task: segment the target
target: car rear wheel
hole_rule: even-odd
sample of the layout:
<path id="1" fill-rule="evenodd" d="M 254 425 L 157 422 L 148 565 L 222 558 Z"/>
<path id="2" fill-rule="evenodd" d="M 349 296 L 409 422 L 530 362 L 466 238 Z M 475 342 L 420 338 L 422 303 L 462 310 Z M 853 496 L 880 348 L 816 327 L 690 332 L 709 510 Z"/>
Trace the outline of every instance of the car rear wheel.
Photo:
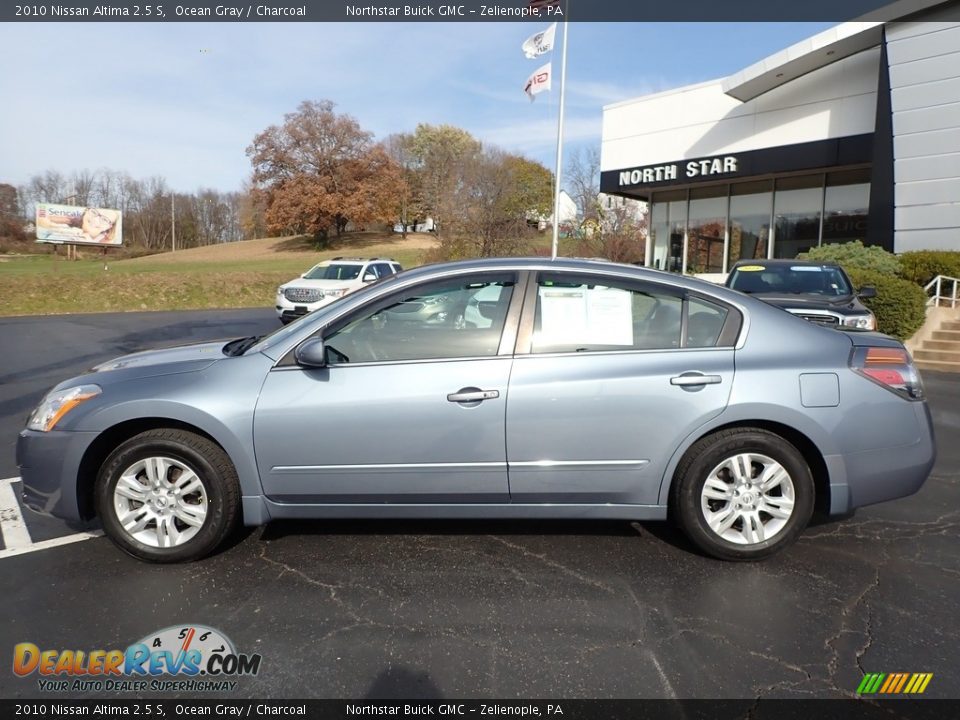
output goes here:
<path id="1" fill-rule="evenodd" d="M 195 560 L 208 554 L 221 544 L 235 525 L 239 515 L 239 486 L 235 470 L 226 453 L 208 438 L 186 431 L 174 429 L 157 429 L 144 432 L 124 442 L 106 459 L 99 474 L 96 487 L 97 511 L 108 537 L 123 550 L 137 558 L 151 562 L 179 562 Z"/>
<path id="2" fill-rule="evenodd" d="M 758 428 L 739 428 L 719 432 L 702 439 L 691 447 L 678 468 L 672 500 L 673 509 L 682 529 L 701 550 L 719 559 L 746 561 L 766 558 L 793 543 L 808 523 L 813 511 L 815 490 L 811 471 L 801 453 L 782 437 Z"/>

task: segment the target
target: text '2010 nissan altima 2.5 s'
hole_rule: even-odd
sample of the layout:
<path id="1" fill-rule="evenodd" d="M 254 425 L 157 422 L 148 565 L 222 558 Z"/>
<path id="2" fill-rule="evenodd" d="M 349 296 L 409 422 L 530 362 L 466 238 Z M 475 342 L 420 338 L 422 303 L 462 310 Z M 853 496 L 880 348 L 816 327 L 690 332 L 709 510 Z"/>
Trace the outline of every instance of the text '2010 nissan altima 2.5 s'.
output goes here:
<path id="1" fill-rule="evenodd" d="M 832 515 L 917 492 L 932 468 L 935 452 L 930 416 L 917 371 L 902 344 L 884 335 L 822 328 L 728 288 L 652 270 L 586 260 L 502 259 L 427 266 L 384 279 L 266 336 L 125 355 L 57 386 L 44 398 L 18 439 L 18 458 L 28 507 L 72 520 L 99 517 L 108 536 L 124 551 L 148 561 L 194 560 L 213 551 L 239 522 L 254 526 L 279 518 L 578 518 L 645 521 L 673 518 L 700 549 L 720 559 L 745 560 L 764 558 L 794 542 L 817 508 Z"/>

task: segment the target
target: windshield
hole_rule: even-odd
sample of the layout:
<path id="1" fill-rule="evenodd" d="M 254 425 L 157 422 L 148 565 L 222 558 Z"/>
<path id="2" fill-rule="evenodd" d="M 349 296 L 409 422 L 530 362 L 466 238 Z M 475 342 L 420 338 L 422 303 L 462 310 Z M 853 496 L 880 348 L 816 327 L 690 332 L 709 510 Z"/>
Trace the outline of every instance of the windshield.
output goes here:
<path id="1" fill-rule="evenodd" d="M 304 279 L 317 280 L 352 280 L 358 277 L 363 265 L 359 264 L 333 264 L 324 266 L 317 266 L 313 268 L 304 275 Z"/>
<path id="2" fill-rule="evenodd" d="M 835 266 L 778 265 L 756 265 L 739 267 L 733 270 L 728 286 L 736 290 L 747 293 L 792 294 L 812 294 L 832 296 L 852 295 L 852 289 L 843 271 Z"/>

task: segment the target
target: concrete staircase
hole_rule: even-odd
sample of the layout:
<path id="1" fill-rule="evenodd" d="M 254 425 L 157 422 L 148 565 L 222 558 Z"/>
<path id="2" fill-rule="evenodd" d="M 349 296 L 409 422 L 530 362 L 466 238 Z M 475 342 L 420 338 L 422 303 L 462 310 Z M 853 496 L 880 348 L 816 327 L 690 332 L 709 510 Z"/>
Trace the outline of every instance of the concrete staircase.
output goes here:
<path id="1" fill-rule="evenodd" d="M 932 308 L 922 329 L 907 343 L 916 365 L 922 370 L 960 373 L 960 309 L 955 310 L 947 308 Z"/>

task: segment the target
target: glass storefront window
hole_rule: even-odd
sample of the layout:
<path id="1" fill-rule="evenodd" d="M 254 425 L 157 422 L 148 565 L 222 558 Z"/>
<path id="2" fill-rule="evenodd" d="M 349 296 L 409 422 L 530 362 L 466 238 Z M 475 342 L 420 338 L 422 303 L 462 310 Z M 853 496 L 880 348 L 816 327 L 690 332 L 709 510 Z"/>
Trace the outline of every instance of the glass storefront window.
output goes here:
<path id="1" fill-rule="evenodd" d="M 822 243 L 843 243 L 858 240 L 866 242 L 867 223 L 869 207 L 870 181 L 870 169 L 827 173 L 824 201 L 824 210 Z"/>
<path id="2" fill-rule="evenodd" d="M 768 180 L 735 184 L 731 186 L 729 233 L 729 253 L 728 268 L 740 259 L 766 259 L 770 240 L 770 227 L 773 193 L 773 182 Z"/>
<path id="3" fill-rule="evenodd" d="M 690 274 L 699 273 L 723 273 L 724 243 L 727 215 L 728 194 L 726 185 L 691 189 L 690 194 L 687 254 L 686 259 L 686 272 Z"/>
<path id="4" fill-rule="evenodd" d="M 683 240 L 686 227 L 686 190 L 658 193 L 654 194 L 651 211 L 652 256 L 650 267 L 675 272 L 681 272 Z"/>
<path id="5" fill-rule="evenodd" d="M 778 258 L 793 259 L 799 254 L 819 245 L 821 211 L 823 203 L 823 174 L 776 179 L 774 202 L 775 229 L 774 246 L 774 256 Z"/>
<path id="6" fill-rule="evenodd" d="M 870 188 L 870 167 L 850 170 L 743 182 L 654 193 L 652 197 L 650 220 L 650 267 L 681 273 L 686 247 L 686 273 L 719 273 L 739 260 L 767 258 L 772 250 L 772 257 L 790 259 L 823 243 L 842 243 L 857 240 L 866 241 Z"/>

